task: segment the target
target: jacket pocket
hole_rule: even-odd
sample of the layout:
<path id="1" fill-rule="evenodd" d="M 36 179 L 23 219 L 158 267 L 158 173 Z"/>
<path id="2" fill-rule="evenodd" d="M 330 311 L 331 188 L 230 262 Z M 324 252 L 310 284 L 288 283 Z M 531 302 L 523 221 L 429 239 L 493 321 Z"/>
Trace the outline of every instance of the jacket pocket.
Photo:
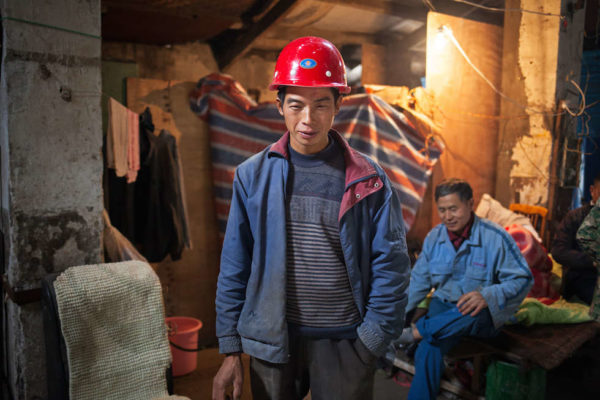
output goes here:
<path id="1" fill-rule="evenodd" d="M 483 261 L 474 260 L 471 264 L 467 266 L 465 277 L 463 283 L 463 292 L 466 293 L 477 290 L 481 290 L 485 285 L 488 275 L 488 271 L 484 262 Z"/>
<path id="2" fill-rule="evenodd" d="M 471 264 L 467 266 L 466 274 L 465 274 L 468 279 L 480 280 L 486 280 L 488 271 L 487 267 L 484 260 L 478 260 L 476 259 L 471 262 Z"/>
<path id="3" fill-rule="evenodd" d="M 445 282 L 450 276 L 452 272 L 452 264 L 448 263 L 432 263 L 430 266 L 431 279 L 432 285 L 436 288 Z"/>

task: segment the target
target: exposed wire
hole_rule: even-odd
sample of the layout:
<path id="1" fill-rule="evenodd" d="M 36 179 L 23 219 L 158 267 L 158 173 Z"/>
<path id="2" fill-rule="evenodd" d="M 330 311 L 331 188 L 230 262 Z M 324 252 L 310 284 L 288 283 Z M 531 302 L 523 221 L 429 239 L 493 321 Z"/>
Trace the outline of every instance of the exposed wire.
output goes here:
<path id="1" fill-rule="evenodd" d="M 454 36 L 451 29 L 445 25 L 441 25 L 440 29 L 448 38 L 471 67 L 488 85 L 495 92 L 503 98 L 508 101 L 523 109 L 532 114 L 539 114 L 558 115 L 558 114 L 546 111 L 536 110 L 529 107 L 520 103 L 516 100 L 511 98 L 496 87 L 470 59 L 460 44 Z"/>
<path id="2" fill-rule="evenodd" d="M 70 33 L 77 34 L 82 36 L 89 37 L 102 40 L 101 36 L 91 34 L 58 26 L 46 24 L 28 20 L 18 18 L 8 17 L 2 17 L 0 18 L 2 21 L 6 20 L 24 23 L 47 28 L 53 29 Z"/>
<path id="3" fill-rule="evenodd" d="M 490 11 L 499 12 L 516 12 L 516 11 L 520 12 L 546 16 L 553 16 L 558 17 L 562 19 L 566 17 L 560 14 L 556 14 L 547 12 L 543 12 L 537 11 L 518 8 L 503 8 L 491 7 L 465 0 L 452 0 L 456 2 L 465 4 Z"/>
<path id="4" fill-rule="evenodd" d="M 589 104 L 584 108 L 587 109 L 588 109 L 593 107 L 600 103 L 600 100 L 597 100 Z"/>
<path id="5" fill-rule="evenodd" d="M 579 111 L 575 112 L 573 112 L 564 102 L 564 108 L 571 116 L 576 117 L 577 117 L 583 114 L 586 108 L 586 104 L 585 95 L 581 88 L 580 87 L 574 80 L 570 79 L 570 83 L 571 83 L 576 87 L 579 92 L 581 96 L 581 100 L 579 108 Z"/>
<path id="6" fill-rule="evenodd" d="M 436 10 L 436 9 L 433 5 L 430 0 L 422 0 L 422 1 L 425 5 L 425 6 L 429 8 L 429 10 L 435 12 Z"/>

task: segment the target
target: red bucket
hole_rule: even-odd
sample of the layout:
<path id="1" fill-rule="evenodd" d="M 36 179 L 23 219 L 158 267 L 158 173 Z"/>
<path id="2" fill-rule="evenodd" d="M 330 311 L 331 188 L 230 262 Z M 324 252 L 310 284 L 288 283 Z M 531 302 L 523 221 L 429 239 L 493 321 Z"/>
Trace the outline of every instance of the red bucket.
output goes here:
<path id="1" fill-rule="evenodd" d="M 193 372 L 197 367 L 197 362 L 198 332 L 202 326 L 202 322 L 197 319 L 189 317 L 167 317 L 166 321 L 168 328 L 168 333 L 173 362 L 172 365 L 173 376 L 181 376 Z"/>

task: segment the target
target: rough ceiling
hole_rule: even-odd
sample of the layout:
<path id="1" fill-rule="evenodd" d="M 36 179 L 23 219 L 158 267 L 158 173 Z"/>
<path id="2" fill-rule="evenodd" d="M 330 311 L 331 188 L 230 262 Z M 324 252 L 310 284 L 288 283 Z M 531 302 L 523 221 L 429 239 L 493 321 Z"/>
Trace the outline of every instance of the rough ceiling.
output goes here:
<path id="1" fill-rule="evenodd" d="M 289 41 L 299 36 L 314 35 L 326 37 L 337 44 L 348 43 L 383 43 L 391 39 L 404 41 L 407 50 L 422 51 L 425 37 L 425 25 L 427 13 L 430 9 L 435 11 L 501 25 L 504 14 L 471 6 L 459 0 L 102 0 L 102 37 L 108 41 L 122 41 L 162 45 L 196 41 L 209 42 L 221 68 L 248 51 L 277 52 Z M 504 8 L 504 0 L 484 0 L 477 3 L 489 7 Z"/>

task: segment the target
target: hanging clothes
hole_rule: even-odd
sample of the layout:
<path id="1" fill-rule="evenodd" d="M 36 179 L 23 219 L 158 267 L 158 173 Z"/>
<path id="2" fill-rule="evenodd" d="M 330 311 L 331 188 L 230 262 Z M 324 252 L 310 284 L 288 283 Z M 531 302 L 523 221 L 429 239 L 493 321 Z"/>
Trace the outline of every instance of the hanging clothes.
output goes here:
<path id="1" fill-rule="evenodd" d="M 140 166 L 135 183 L 125 184 L 125 180 L 109 173 L 109 214 L 114 226 L 126 236 L 149 262 L 160 262 L 169 254 L 174 261 L 180 259 L 184 247 L 191 248 L 191 244 L 180 158 L 175 137 L 164 129 L 157 135 L 153 134 L 155 129 L 150 111 L 147 107 L 139 117 L 138 145 Z"/>
<path id="2" fill-rule="evenodd" d="M 114 169 L 117 176 L 121 177 L 126 175 L 128 170 L 127 163 L 128 139 L 128 132 L 127 127 L 128 115 L 127 108 L 111 97 L 108 104 L 108 115 L 107 144 L 107 165 L 109 169 Z"/>
<path id="3" fill-rule="evenodd" d="M 184 203 L 183 179 L 180 166 L 180 161 L 175 138 L 169 131 L 163 129 L 157 137 L 149 129 L 141 129 L 140 141 L 142 150 L 141 157 L 142 162 L 136 185 L 136 219 L 136 240 L 142 253 L 151 262 L 161 261 L 169 253 L 174 261 L 180 258 L 184 246 L 191 247 L 186 210 Z M 148 126 L 146 120 L 152 116 L 147 108 L 140 118 L 141 125 Z"/>
<path id="4" fill-rule="evenodd" d="M 127 174 L 127 182 L 131 183 L 135 182 L 140 166 L 139 128 L 139 115 L 130 110 L 127 110 L 128 122 L 127 131 L 128 139 L 127 162 L 128 167 Z"/>
<path id="5" fill-rule="evenodd" d="M 135 113 L 124 106 L 114 99 L 110 97 L 108 105 L 108 122 L 106 149 L 107 168 L 114 169 L 117 177 L 122 177 L 127 176 L 127 182 L 131 183 L 135 181 L 137 173 L 140 167 L 139 152 L 139 116 Z"/>

